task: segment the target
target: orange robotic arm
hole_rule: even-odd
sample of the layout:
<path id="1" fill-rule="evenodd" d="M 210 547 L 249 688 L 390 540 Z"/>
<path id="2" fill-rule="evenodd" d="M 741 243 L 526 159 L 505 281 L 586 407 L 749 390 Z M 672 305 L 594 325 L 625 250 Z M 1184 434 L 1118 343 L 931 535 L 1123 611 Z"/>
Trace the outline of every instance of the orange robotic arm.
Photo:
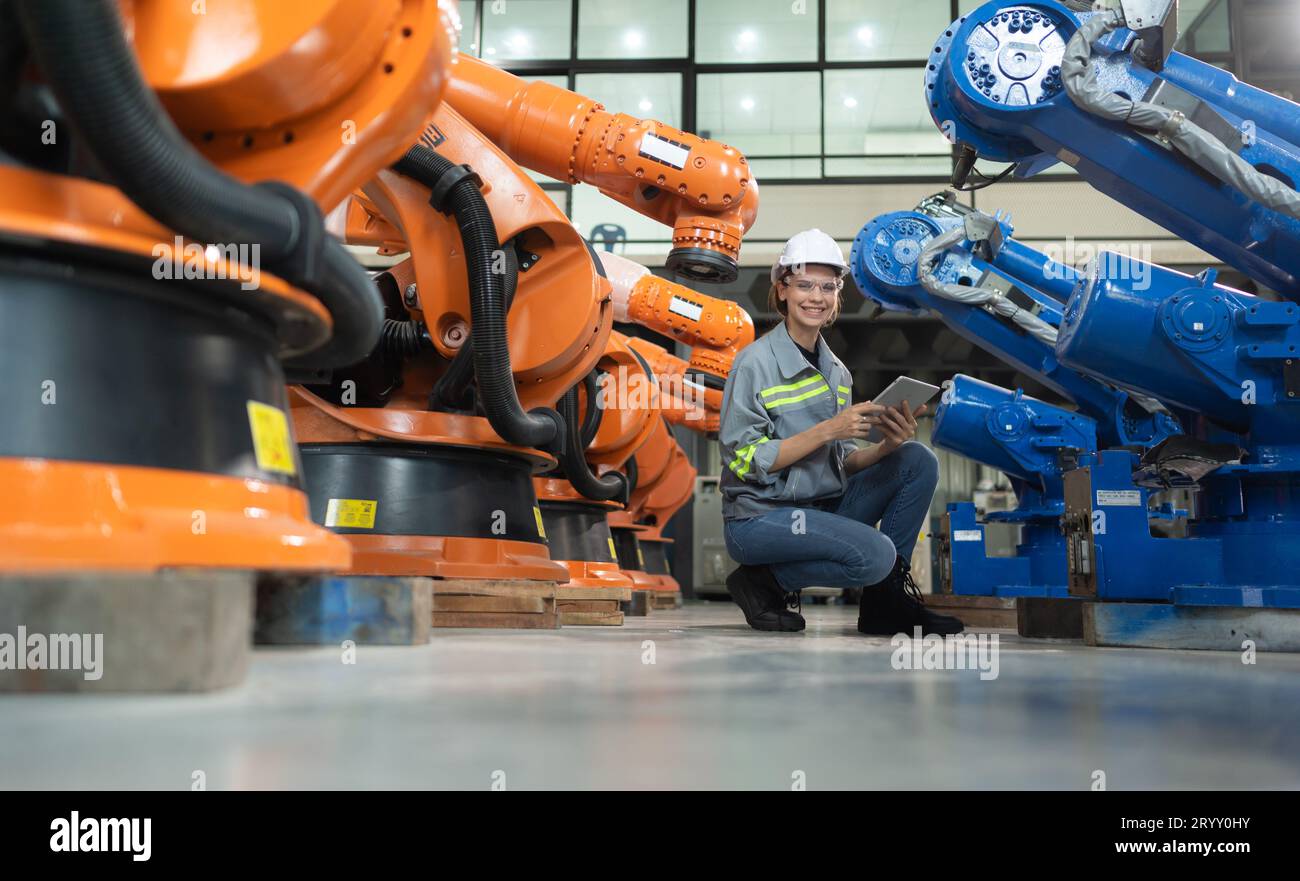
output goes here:
<path id="1" fill-rule="evenodd" d="M 679 425 L 708 434 L 716 433 L 720 426 L 720 413 L 723 391 L 705 386 L 688 378 L 689 364 L 653 342 L 640 338 L 629 337 L 627 343 L 646 363 L 658 393 L 657 406 L 670 424 Z"/>
<path id="2" fill-rule="evenodd" d="M 340 211 L 349 243 L 375 245 L 388 254 L 410 251 L 410 256 L 379 277 L 389 311 L 385 343 L 409 342 L 392 351 L 377 352 L 355 372 L 336 372 L 331 388 L 299 396 L 351 432 L 419 442 L 482 441 L 493 434 L 458 403 L 465 392 L 443 396 L 441 385 L 475 334 L 475 296 L 482 282 L 471 275 L 471 265 L 482 265 L 463 237 L 460 219 L 430 207 L 430 184 L 393 170 L 381 171 Z M 512 279 L 511 303 L 503 309 L 505 360 L 500 364 L 522 411 L 553 407 L 591 372 L 604 352 L 613 322 L 608 283 L 598 272 L 590 250 L 564 214 L 520 168 L 446 104 L 439 108 L 423 139 L 438 144 L 437 154 L 453 166 L 470 165 L 492 184 L 481 185 L 482 203 L 500 250 L 488 256 Z M 338 426 L 323 425 L 314 413 L 294 412 L 302 435 L 312 441 L 337 437 Z M 357 406 L 338 409 L 347 380 L 354 380 Z M 534 447 L 498 427 L 496 442 Z M 474 369 L 464 381 L 476 378 L 483 393 L 482 377 Z"/>
<path id="3" fill-rule="evenodd" d="M 629 343 L 647 360 L 657 381 L 666 384 L 673 398 L 664 408 L 669 420 L 705 432 L 716 431 L 724 386 L 737 352 L 754 341 L 753 319 L 737 303 L 706 295 L 653 275 L 645 266 L 608 252 L 598 254 L 611 284 L 615 321 L 635 323 L 693 346 L 689 361 L 684 361 L 659 346 L 639 338 Z M 690 405 L 702 399 L 706 421 L 701 425 L 699 407 Z"/>
<path id="4" fill-rule="evenodd" d="M 214 163 L 242 181 L 275 180 L 288 182 L 312 196 L 325 212 L 331 210 L 375 172 L 399 158 L 414 141 L 442 99 L 452 69 L 455 11 L 450 0 L 371 0 L 367 2 L 230 0 L 209 4 L 201 15 L 187 2 L 120 2 L 126 26 L 133 39 L 143 74 L 177 127 Z"/>
<path id="5" fill-rule="evenodd" d="M 752 317 L 735 302 L 705 295 L 685 286 L 655 276 L 645 267 L 631 260 L 609 252 L 602 252 L 598 255 L 612 284 L 616 321 L 632 322 L 694 346 L 689 363 L 692 372 L 702 373 L 717 380 L 725 380 L 738 351 L 753 342 L 755 335 Z"/>
<path id="6" fill-rule="evenodd" d="M 472 57 L 460 56 L 445 99 L 521 165 L 570 183 L 589 183 L 617 202 L 673 228 L 673 247 L 666 264 L 673 271 L 700 281 L 725 282 L 736 279 L 741 240 L 756 221 L 759 190 L 744 155 L 732 148 L 653 121 L 607 112 L 599 102 L 548 83 L 526 81 Z"/>
<path id="7" fill-rule="evenodd" d="M 627 505 L 628 523 L 634 522 L 655 525 L 664 525 L 693 494 L 696 471 L 664 420 L 656 417 L 652 421 L 651 429 L 635 455 L 636 483 Z"/>
<path id="8" fill-rule="evenodd" d="M 401 155 L 439 103 L 452 66 L 451 8 L 431 0 L 376 0 L 370 3 L 305 0 L 286 12 L 282 4 L 245 0 L 214 4 L 211 14 L 195 15 L 188 3 L 49 3 L 16 4 L 37 67 L 104 178 L 121 191 L 121 205 L 107 210 L 107 188 L 72 176 L 62 179 L 26 172 L 0 186 L 6 192 L 28 186 L 46 191 L 31 199 L 38 207 L 0 218 L 3 227 L 43 235 L 50 213 L 59 217 L 52 237 L 77 242 L 93 240 L 120 249 L 153 251 L 153 242 L 173 242 L 159 227 L 224 251 L 257 244 L 259 268 L 320 299 L 329 314 L 305 316 L 284 330 L 284 356 L 307 355 L 316 367 L 352 363 L 374 346 L 382 318 L 364 272 L 320 230 L 319 211 L 330 209 L 377 170 Z M 123 34 L 133 43 L 134 59 L 119 46 Z M 68 191 L 61 201 L 51 204 L 51 189 Z"/>

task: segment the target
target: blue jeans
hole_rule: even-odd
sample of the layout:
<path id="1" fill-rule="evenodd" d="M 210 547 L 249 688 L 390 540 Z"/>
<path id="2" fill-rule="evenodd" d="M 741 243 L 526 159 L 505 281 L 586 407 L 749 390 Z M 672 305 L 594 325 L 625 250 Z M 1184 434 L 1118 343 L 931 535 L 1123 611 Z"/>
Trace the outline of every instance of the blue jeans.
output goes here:
<path id="1" fill-rule="evenodd" d="M 724 532 L 728 552 L 736 562 L 748 565 L 768 565 L 783 589 L 794 592 L 810 586 L 857 588 L 877 584 L 891 572 L 897 555 L 910 560 L 938 482 L 938 460 L 929 448 L 911 440 L 875 464 L 849 477 L 844 495 L 830 502 L 829 509 L 788 507 L 747 518 L 725 521 Z"/>

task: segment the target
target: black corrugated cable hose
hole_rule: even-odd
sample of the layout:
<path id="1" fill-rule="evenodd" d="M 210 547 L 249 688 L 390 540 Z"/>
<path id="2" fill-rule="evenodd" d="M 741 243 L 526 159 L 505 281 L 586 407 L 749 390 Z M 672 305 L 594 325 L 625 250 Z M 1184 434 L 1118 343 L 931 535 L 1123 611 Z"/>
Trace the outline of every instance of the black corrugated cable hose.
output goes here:
<path id="1" fill-rule="evenodd" d="M 485 413 L 494 431 L 510 444 L 557 451 L 565 450 L 564 423 L 557 412 L 543 407 L 524 413 L 515 386 L 507 342 L 505 274 L 492 271 L 501 247 L 488 205 L 480 190 L 478 179 L 467 166 L 459 166 L 427 147 L 415 145 L 393 166 L 394 170 L 431 188 L 431 206 L 456 218 L 464 246 L 470 289 L 474 373 Z"/>
<path id="2" fill-rule="evenodd" d="M 474 378 L 474 346 L 472 336 L 454 356 L 446 371 L 439 378 L 431 394 L 430 409 L 453 410 L 464 408 L 470 384 Z M 507 316 L 512 305 L 518 282 L 518 257 L 511 241 L 503 245 L 505 261 L 505 304 Z"/>
<path id="3" fill-rule="evenodd" d="M 384 319 L 380 348 L 395 361 L 399 361 L 416 356 L 421 352 L 433 348 L 427 329 L 423 322 L 408 320 Z"/>
<path id="4" fill-rule="evenodd" d="M 627 490 L 628 496 L 635 492 L 639 481 L 639 468 L 636 461 L 635 456 L 628 459 L 624 467 L 624 471 L 626 475 L 628 488 Z"/>
<path id="5" fill-rule="evenodd" d="M 603 410 L 599 406 L 600 389 L 598 376 L 603 372 L 594 368 L 583 380 L 586 396 L 586 404 L 582 426 L 582 445 L 584 449 L 592 443 L 600 427 L 603 417 Z"/>
<path id="6" fill-rule="evenodd" d="M 560 466 L 565 477 L 583 497 L 598 501 L 615 501 L 626 503 L 629 493 L 629 486 L 626 475 L 612 470 L 599 478 L 593 473 L 585 455 L 585 448 L 581 441 L 583 432 L 579 417 L 578 390 L 575 385 L 567 391 L 560 401 L 559 410 L 565 421 L 565 436 L 569 439 L 560 455 Z"/>
<path id="7" fill-rule="evenodd" d="M 186 141 L 144 81 L 125 36 L 117 4 L 111 0 L 13 0 L 31 51 L 69 121 L 114 185 L 158 222 L 182 235 L 206 243 L 259 245 L 267 270 L 317 297 L 333 316 L 334 335 L 318 349 L 292 360 L 293 366 L 309 368 L 343 367 L 359 362 L 371 353 L 380 337 L 384 305 L 366 273 L 338 242 L 325 232 L 319 208 L 300 191 L 273 181 L 250 187 L 216 168 Z"/>

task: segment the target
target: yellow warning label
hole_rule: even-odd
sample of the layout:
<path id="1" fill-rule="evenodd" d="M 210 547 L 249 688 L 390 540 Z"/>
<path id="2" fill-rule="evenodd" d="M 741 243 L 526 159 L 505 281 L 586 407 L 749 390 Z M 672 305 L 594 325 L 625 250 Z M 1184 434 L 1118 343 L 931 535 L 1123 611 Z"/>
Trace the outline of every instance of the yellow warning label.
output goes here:
<path id="1" fill-rule="evenodd" d="M 327 506 L 325 526 L 331 527 L 370 529 L 374 528 L 378 502 L 374 500 L 330 499 Z"/>
<path id="2" fill-rule="evenodd" d="M 247 404 L 247 410 L 257 464 L 261 470 L 296 476 L 296 466 L 287 417 L 281 409 L 264 403 L 250 400 Z"/>
<path id="3" fill-rule="evenodd" d="M 546 539 L 546 533 L 544 527 L 542 514 L 539 507 L 534 506 L 534 511 L 536 522 L 537 530 L 539 537 Z"/>
<path id="4" fill-rule="evenodd" d="M 612 558 L 617 562 L 617 554 L 614 542 L 612 536 L 608 538 L 609 550 Z"/>

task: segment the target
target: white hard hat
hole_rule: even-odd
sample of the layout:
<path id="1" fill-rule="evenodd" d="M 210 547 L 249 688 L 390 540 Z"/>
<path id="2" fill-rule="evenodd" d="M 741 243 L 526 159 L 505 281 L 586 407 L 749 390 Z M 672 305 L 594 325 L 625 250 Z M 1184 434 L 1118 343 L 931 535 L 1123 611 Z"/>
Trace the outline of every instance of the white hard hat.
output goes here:
<path id="1" fill-rule="evenodd" d="M 811 264 L 825 265 L 836 268 L 841 276 L 845 275 L 849 268 L 838 245 L 833 238 L 816 228 L 797 233 L 787 242 L 780 257 L 772 267 L 771 276 L 773 283 L 778 282 L 785 269 Z"/>

